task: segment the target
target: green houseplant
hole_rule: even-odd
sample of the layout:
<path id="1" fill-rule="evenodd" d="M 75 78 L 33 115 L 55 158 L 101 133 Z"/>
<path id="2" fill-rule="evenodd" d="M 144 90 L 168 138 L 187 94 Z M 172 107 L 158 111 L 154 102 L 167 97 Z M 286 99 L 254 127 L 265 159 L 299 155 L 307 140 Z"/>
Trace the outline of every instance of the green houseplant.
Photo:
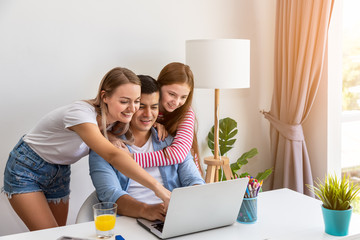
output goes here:
<path id="1" fill-rule="evenodd" d="M 237 122 L 233 119 L 228 117 L 223 119 L 219 120 L 219 156 L 226 156 L 226 153 L 233 148 L 235 143 L 237 139 L 235 138 L 238 132 L 237 126 Z M 248 160 L 258 154 L 258 150 L 255 148 L 253 148 L 247 152 L 243 153 L 234 163 L 230 164 L 230 167 L 234 177 L 239 178 L 251 175 L 247 172 L 240 172 L 241 168 L 248 163 Z M 214 154 L 214 125 L 210 130 L 208 134 L 208 146 Z M 266 179 L 272 172 L 272 167 L 264 171 L 257 174 L 255 178 L 260 181 Z M 223 175 L 220 169 L 219 177 L 219 181 L 225 181 L 226 179 L 224 173 Z"/>
<path id="2" fill-rule="evenodd" d="M 340 179 L 335 175 L 328 174 L 322 182 L 319 178 L 315 183 L 313 187 L 313 185 L 306 185 L 322 202 L 322 209 L 325 226 L 325 232 L 331 235 L 340 236 L 344 236 L 348 234 L 349 222 L 350 222 L 351 214 L 353 209 L 351 205 L 352 202 L 360 192 L 360 186 L 351 182 L 349 177 L 344 176 Z"/>

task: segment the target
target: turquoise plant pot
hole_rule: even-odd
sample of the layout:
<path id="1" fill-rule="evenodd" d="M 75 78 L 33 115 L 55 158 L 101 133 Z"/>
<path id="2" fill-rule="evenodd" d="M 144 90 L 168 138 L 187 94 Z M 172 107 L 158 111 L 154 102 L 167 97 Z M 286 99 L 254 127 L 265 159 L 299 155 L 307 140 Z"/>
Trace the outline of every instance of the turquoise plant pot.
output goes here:
<path id="1" fill-rule="evenodd" d="M 352 212 L 352 206 L 350 209 L 346 210 L 333 210 L 325 208 L 322 204 L 322 210 L 325 227 L 325 232 L 328 234 L 336 236 L 344 236 L 348 235 L 349 226 Z"/>

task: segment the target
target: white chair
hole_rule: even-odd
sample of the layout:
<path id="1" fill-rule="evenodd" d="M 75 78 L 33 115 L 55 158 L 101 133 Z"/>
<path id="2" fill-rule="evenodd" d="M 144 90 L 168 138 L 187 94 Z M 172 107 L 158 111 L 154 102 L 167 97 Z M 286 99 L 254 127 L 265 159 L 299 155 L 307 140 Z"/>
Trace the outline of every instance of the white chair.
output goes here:
<path id="1" fill-rule="evenodd" d="M 80 208 L 75 221 L 76 225 L 78 223 L 93 221 L 94 220 L 94 216 L 92 206 L 95 204 L 100 202 L 98 199 L 96 192 L 96 190 L 89 195 Z"/>

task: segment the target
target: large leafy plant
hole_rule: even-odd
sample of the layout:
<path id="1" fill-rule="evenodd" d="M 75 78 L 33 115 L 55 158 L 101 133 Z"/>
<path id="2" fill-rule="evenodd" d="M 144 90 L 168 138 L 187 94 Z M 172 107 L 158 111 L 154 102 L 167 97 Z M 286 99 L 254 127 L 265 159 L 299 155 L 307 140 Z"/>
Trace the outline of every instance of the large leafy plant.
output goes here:
<path id="1" fill-rule="evenodd" d="M 235 137 L 238 132 L 237 126 L 237 122 L 233 119 L 228 117 L 220 120 L 219 123 L 219 156 L 226 156 L 226 153 L 233 148 L 235 143 L 237 139 Z M 247 172 L 240 172 L 241 168 L 248 163 L 248 160 L 258 154 L 258 150 L 255 148 L 253 148 L 247 152 L 246 152 L 239 157 L 236 162 L 231 164 L 230 167 L 235 178 L 236 177 L 244 177 L 250 175 L 252 175 Z M 214 154 L 214 125 L 208 133 L 208 146 Z M 259 173 L 254 177 L 260 181 L 265 180 L 272 172 L 271 168 Z M 222 181 L 226 180 L 225 176 L 220 169 L 219 176 L 219 180 Z"/>
<path id="2" fill-rule="evenodd" d="M 219 121 L 219 155 L 224 156 L 228 151 L 232 149 L 234 144 L 237 140 L 234 138 L 238 131 L 237 128 L 237 122 L 234 120 L 230 118 L 224 118 Z M 214 155 L 214 126 L 212 126 L 212 127 L 208 134 L 208 146 L 211 150 Z"/>
<path id="3" fill-rule="evenodd" d="M 337 210 L 346 210 L 351 207 L 351 203 L 356 197 L 360 193 L 360 188 L 359 184 L 355 184 L 351 182 L 349 177 L 344 176 L 341 180 L 335 175 L 328 174 L 323 182 L 319 179 L 315 182 L 315 186 L 311 185 L 306 186 L 323 202 L 323 206 L 328 209 Z"/>

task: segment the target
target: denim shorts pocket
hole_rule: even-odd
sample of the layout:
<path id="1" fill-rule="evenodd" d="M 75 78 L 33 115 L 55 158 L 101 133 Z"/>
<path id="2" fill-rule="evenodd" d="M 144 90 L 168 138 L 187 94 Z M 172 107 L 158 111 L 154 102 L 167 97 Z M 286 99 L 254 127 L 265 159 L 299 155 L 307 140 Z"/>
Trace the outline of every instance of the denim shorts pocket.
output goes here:
<path id="1" fill-rule="evenodd" d="M 34 151 L 28 148 L 30 147 L 23 147 L 24 144 L 22 144 L 19 148 L 14 151 L 10 153 L 15 159 L 15 164 L 18 164 L 30 169 L 35 170 L 37 170 L 41 168 L 46 162 L 41 159 Z"/>

